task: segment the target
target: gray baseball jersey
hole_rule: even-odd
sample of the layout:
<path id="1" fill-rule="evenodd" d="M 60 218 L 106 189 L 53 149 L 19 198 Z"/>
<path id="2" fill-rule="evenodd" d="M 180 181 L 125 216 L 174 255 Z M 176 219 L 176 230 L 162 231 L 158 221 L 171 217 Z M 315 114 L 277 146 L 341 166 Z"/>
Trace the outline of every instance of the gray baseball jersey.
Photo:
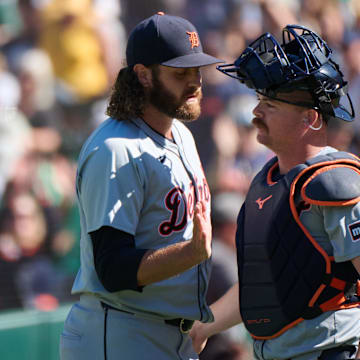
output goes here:
<path id="1" fill-rule="evenodd" d="M 254 350 L 257 359 L 279 359 L 314 360 L 320 356 L 322 350 L 332 347 L 336 344 L 358 345 L 360 336 L 360 307 L 332 312 L 327 312 L 311 320 L 303 321 L 276 338 L 269 340 L 255 340 L 254 345 Z M 336 261 L 340 262 L 350 260 L 360 255 L 360 240 L 352 234 L 350 230 L 352 225 L 360 222 L 360 202 L 353 206 L 335 207 L 312 206 L 307 210 L 302 212 L 300 218 L 302 222 L 312 235 L 329 255 L 333 255 Z M 336 151 L 333 147 L 326 147 L 318 154 L 320 155 Z"/>
<path id="2" fill-rule="evenodd" d="M 155 318 L 175 318 L 200 319 L 205 322 L 212 321 L 213 316 L 205 301 L 210 265 L 207 261 L 171 278 L 145 286 L 141 292 L 129 290 L 124 290 L 113 293 L 106 291 L 99 280 L 94 267 L 93 250 L 89 233 L 103 226 L 110 226 L 133 235 L 136 248 L 157 249 L 192 238 L 194 206 L 195 199 L 206 201 L 208 213 L 210 210 L 210 193 L 191 132 L 181 122 L 174 120 L 172 131 L 174 141 L 168 140 L 156 132 L 140 119 L 129 121 L 118 121 L 110 118 L 105 121 L 92 135 L 84 145 L 79 158 L 76 184 L 81 220 L 81 266 L 73 287 L 73 294 L 92 294 L 112 306 L 137 314 Z"/>

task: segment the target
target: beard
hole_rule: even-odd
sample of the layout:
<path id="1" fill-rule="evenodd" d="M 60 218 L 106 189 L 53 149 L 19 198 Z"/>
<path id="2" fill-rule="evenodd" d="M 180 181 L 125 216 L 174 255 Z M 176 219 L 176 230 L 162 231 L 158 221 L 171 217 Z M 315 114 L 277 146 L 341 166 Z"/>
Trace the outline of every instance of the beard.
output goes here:
<path id="1" fill-rule="evenodd" d="M 156 108 L 163 113 L 170 117 L 187 122 L 193 121 L 197 119 L 200 115 L 201 111 L 200 103 L 202 96 L 202 90 L 194 87 L 190 88 L 178 99 L 176 97 L 170 90 L 166 88 L 162 82 L 159 79 L 156 73 L 157 72 L 153 72 L 153 86 L 149 93 L 149 102 Z M 190 104 L 185 102 L 189 96 L 195 94 L 198 101 Z"/>

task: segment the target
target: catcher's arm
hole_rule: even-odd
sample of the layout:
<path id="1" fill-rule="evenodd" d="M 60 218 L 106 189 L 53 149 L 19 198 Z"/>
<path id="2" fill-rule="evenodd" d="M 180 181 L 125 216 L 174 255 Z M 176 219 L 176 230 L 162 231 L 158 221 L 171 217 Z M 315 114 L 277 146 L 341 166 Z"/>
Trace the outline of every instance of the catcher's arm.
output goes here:
<path id="1" fill-rule="evenodd" d="M 215 321 L 211 323 L 203 323 L 196 321 L 190 333 L 193 341 L 193 346 L 196 352 L 199 353 L 204 349 L 208 338 L 242 322 L 239 306 L 239 287 L 237 282 L 233 287 L 228 290 L 224 295 L 211 306 L 211 309 L 215 318 Z"/>

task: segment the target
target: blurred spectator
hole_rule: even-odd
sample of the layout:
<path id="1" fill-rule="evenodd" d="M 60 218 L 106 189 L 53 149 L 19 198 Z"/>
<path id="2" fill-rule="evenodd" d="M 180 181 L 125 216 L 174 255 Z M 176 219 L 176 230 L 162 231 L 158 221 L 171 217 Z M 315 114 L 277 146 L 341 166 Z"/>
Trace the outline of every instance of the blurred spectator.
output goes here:
<path id="1" fill-rule="evenodd" d="M 203 83 L 203 91 L 202 110 L 199 121 L 188 123 L 186 124 L 192 131 L 198 147 L 198 151 L 206 171 L 213 161 L 213 158 L 217 156 L 217 150 L 214 142 L 214 138 L 212 134 L 215 120 L 225 109 L 229 101 L 234 97 L 241 94 L 248 94 L 249 90 L 238 82 L 232 80 L 231 78 L 223 76 L 220 72 L 214 72 L 205 67 L 202 71 Z M 204 45 L 210 49 L 209 53 L 216 57 L 225 59 L 228 58 L 230 62 L 235 60 L 231 56 L 230 48 L 232 41 L 224 41 L 220 34 L 209 31 L 204 38 Z M 238 48 L 246 45 L 240 34 L 237 38 L 237 44 Z M 230 37 L 236 33 L 227 33 Z M 236 43 L 236 37 L 232 38 Z"/>
<path id="2" fill-rule="evenodd" d="M 31 127 L 23 113 L 17 109 L 21 98 L 21 91 L 19 82 L 15 75 L 8 71 L 7 66 L 6 59 L 0 56 L 0 202 L 7 183 L 12 176 L 14 176 L 15 166 L 18 160 L 24 155 L 31 143 Z"/>
<path id="3" fill-rule="evenodd" d="M 355 31 L 355 32 L 359 31 L 360 27 L 360 2 L 357 0 L 350 0 L 348 1 L 348 5 L 347 9 L 346 7 L 344 8 L 348 10 L 348 14 L 351 14 L 352 18 L 353 16 L 353 21 L 350 23 L 348 27 L 350 31 Z"/>
<path id="4" fill-rule="evenodd" d="M 335 50 L 337 60 L 343 63 L 357 119 L 350 128 L 334 122 L 329 127 L 329 141 L 332 146 L 360 155 L 360 0 L 157 0 L 153 1 L 131 0 L 0 0 L 0 268 L 5 274 L 0 293 L 0 309 L 34 306 L 56 306 L 57 302 L 72 301 L 69 290 L 79 264 L 79 215 L 75 200 L 74 172 L 81 145 L 92 130 L 105 119 L 106 98 L 125 56 L 124 46 L 130 29 L 134 24 L 158 11 L 162 11 L 189 18 L 199 30 L 206 52 L 231 64 L 249 43 L 264 32 L 279 34 L 284 25 L 291 23 L 307 26 L 325 38 Z M 187 124 L 194 135 L 213 196 L 214 260 L 213 274 L 208 295 L 211 302 L 232 283 L 237 275 L 231 241 L 235 226 L 234 220 L 253 175 L 272 154 L 256 142 L 256 132 L 251 124 L 253 108 L 256 102 L 254 94 L 234 80 L 203 68 L 203 95 L 201 120 Z M 205 353 L 201 355 L 202 360 L 251 359 L 248 349 L 244 347 L 241 329 L 236 328 L 236 333 L 223 335 L 210 342 Z"/>
<path id="5" fill-rule="evenodd" d="M 196 26 L 200 34 L 200 36 L 209 30 L 220 30 L 226 27 L 232 8 L 232 0 L 210 0 L 206 1 L 200 0 L 193 0 L 191 1 L 187 1 L 186 8 L 186 17 L 191 21 L 196 23 Z"/>
<path id="6" fill-rule="evenodd" d="M 0 4 L 0 46 L 8 42 L 12 39 L 17 36 L 20 30 L 21 26 L 21 21 L 16 2 L 15 0 L 10 0 L 6 1 L 1 1 Z"/>
<path id="7" fill-rule="evenodd" d="M 2 213 L 0 231 L 0 265 L 1 273 L 7 275 L 2 277 L 1 285 L 0 304 L 0 309 L 7 309 L 20 307 L 31 308 L 44 305 L 38 302 L 40 298 L 37 297 L 47 294 L 47 300 L 53 301 L 51 303 L 57 305 L 56 290 L 59 284 L 59 279 L 54 267 L 48 254 L 48 229 L 44 214 L 40 205 L 34 196 L 27 192 L 13 193 L 13 189 L 9 186 L 4 207 Z"/>
<path id="8" fill-rule="evenodd" d="M 31 130 L 30 145 L 20 158 L 15 163 L 13 172 L 17 175 L 9 180 L 7 198 L 1 206 L 5 214 L 12 211 L 11 198 L 23 193 L 31 193 L 45 217 L 48 236 L 46 245 L 50 261 L 58 273 L 57 298 L 61 300 L 70 299 L 70 285 L 75 275 L 79 262 L 78 244 L 79 238 L 79 227 L 78 212 L 75 200 L 75 189 L 74 185 L 75 165 L 59 152 L 62 140 L 57 129 L 51 126 L 41 113 L 34 116 Z"/>
<path id="9" fill-rule="evenodd" d="M 288 24 L 293 24 L 297 23 L 297 2 L 293 0 L 254 0 L 255 3 L 258 3 L 261 8 L 263 21 L 264 21 L 266 31 L 271 33 L 276 36 L 280 33 L 282 28 Z M 251 39 L 255 39 L 252 36 Z M 260 32 L 263 33 L 264 31 Z"/>
<path id="10" fill-rule="evenodd" d="M 16 35 L 3 40 L 2 51 L 5 55 L 11 71 L 16 71 L 19 59 L 21 58 L 22 53 L 37 46 L 38 40 L 38 36 L 41 30 L 40 27 L 41 24 L 39 16 L 39 12 L 37 6 L 36 1 L 32 0 L 16 0 L 18 1 L 8 0 L 17 6 L 13 8 L 14 14 L 14 18 L 19 19 L 20 25 Z"/>
<path id="11" fill-rule="evenodd" d="M 226 110 L 215 119 L 213 125 L 212 134 L 216 147 L 217 151 L 209 170 L 209 185 L 212 190 L 223 191 L 236 191 L 243 195 L 245 195 L 253 177 L 261 168 L 270 157 L 273 154 L 263 146 L 257 142 L 256 137 L 257 132 L 251 123 L 253 116 L 252 111 L 256 105 L 257 101 L 255 96 L 247 94 L 232 97 L 228 103 Z"/>
<path id="12" fill-rule="evenodd" d="M 226 31 L 230 32 L 231 38 L 234 40 L 229 44 L 227 48 L 235 52 L 234 56 L 230 56 L 233 60 L 243 51 L 239 48 L 239 44 L 236 44 L 236 37 L 242 36 L 243 42 L 242 46 L 247 45 L 262 34 L 263 25 L 264 19 L 262 11 L 261 12 L 260 2 L 256 1 L 250 2 L 234 2 L 233 7 L 229 16 L 228 22 L 226 27 Z"/>
<path id="13" fill-rule="evenodd" d="M 53 64 L 54 71 L 57 82 L 57 96 L 60 101 L 67 104 L 87 102 L 95 98 L 103 96 L 109 88 L 109 78 L 104 58 L 105 58 L 97 27 L 98 19 L 90 0 L 49 0 L 41 10 L 42 29 L 39 39 L 40 46 L 48 53 Z"/>
<path id="14" fill-rule="evenodd" d="M 352 142 L 354 138 L 353 132 L 353 128 L 344 122 L 340 120 L 335 120 L 330 121 L 328 125 L 328 145 L 342 151 L 348 151 L 352 149 Z"/>
<path id="15" fill-rule="evenodd" d="M 207 298 L 208 302 L 212 303 L 219 299 L 238 279 L 236 255 L 235 236 L 237 224 L 237 216 L 244 200 L 243 196 L 236 192 L 224 192 L 215 193 L 212 199 L 212 214 L 213 238 L 212 261 L 212 269 Z"/>
<path id="16" fill-rule="evenodd" d="M 40 111 L 49 111 L 54 107 L 55 99 L 55 93 L 54 89 L 55 85 L 55 81 L 53 73 L 52 65 L 48 56 L 45 52 L 39 49 L 33 48 L 23 52 L 19 59 L 15 72 L 19 80 L 21 91 L 21 98 L 18 107 L 29 120 L 36 113 Z"/>
<path id="17" fill-rule="evenodd" d="M 62 279 L 61 286 L 57 294 L 60 301 L 64 301 L 75 300 L 75 297 L 71 295 L 71 288 L 73 284 L 75 274 L 76 274 L 80 265 L 80 248 L 79 244 L 80 234 L 80 229 L 79 225 L 80 221 L 79 212 L 75 203 L 69 210 L 64 220 L 63 224 L 54 235 L 51 240 L 50 247 L 51 255 L 57 270 L 62 274 Z"/>
<path id="18" fill-rule="evenodd" d="M 137 23 L 159 11 L 167 13 L 169 12 L 168 1 L 166 0 L 154 0 L 150 1 L 136 0 L 122 0 L 121 3 L 124 8 L 124 15 L 122 19 L 127 32 L 128 33 L 135 27 Z M 171 15 L 177 15 L 179 14 L 171 13 Z M 177 0 L 181 3 L 182 0 Z"/>
<path id="19" fill-rule="evenodd" d="M 356 120 L 353 126 L 357 132 L 360 130 L 360 123 L 359 125 L 360 113 L 360 33 L 351 38 L 346 45 L 345 49 L 345 55 L 344 55 L 347 66 L 346 70 L 349 81 L 349 92 L 351 95 L 356 116 Z"/>
<path id="20" fill-rule="evenodd" d="M 125 45 L 127 41 L 127 33 L 124 24 L 120 21 L 123 11 L 123 2 L 116 0 L 93 0 L 93 9 L 97 16 L 98 20 L 95 26 L 100 39 L 101 39 L 102 51 L 104 58 L 105 66 L 107 70 L 110 85 L 114 84 L 119 68 L 119 64 L 122 64 L 125 58 Z"/>
<path id="21" fill-rule="evenodd" d="M 331 2 L 327 1 L 323 6 L 320 15 L 319 20 L 320 28 L 320 32 L 325 40 L 333 51 L 333 58 L 340 66 L 340 68 L 344 68 L 343 49 L 345 30 L 345 20 L 343 16 L 339 16 L 341 12 L 340 2 Z"/>
<path id="22" fill-rule="evenodd" d="M 303 25 L 310 28 L 317 33 L 320 33 L 321 29 L 320 28 L 319 20 L 321 16 L 323 8 L 324 8 L 324 4 L 328 2 L 327 0 L 300 0 L 299 19 Z"/>
<path id="23" fill-rule="evenodd" d="M 75 165 L 59 152 L 62 140 L 57 130 L 50 125 L 41 123 L 40 113 L 37 122 L 34 120 L 31 132 L 31 145 L 22 158 L 18 160 L 15 171 L 17 176 L 12 179 L 13 187 L 17 190 L 25 189 L 33 192 L 43 207 L 55 209 L 58 216 L 62 216 L 66 213 L 67 209 L 74 201 L 74 187 Z"/>

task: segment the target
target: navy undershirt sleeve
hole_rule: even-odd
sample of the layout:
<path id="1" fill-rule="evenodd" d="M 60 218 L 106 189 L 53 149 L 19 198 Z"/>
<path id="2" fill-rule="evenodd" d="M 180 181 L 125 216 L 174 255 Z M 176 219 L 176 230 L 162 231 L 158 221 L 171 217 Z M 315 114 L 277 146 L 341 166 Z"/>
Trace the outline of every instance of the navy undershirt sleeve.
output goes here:
<path id="1" fill-rule="evenodd" d="M 104 226 L 99 229 L 89 234 L 92 240 L 94 257 L 95 269 L 100 280 L 105 289 L 110 292 L 116 292 L 122 290 L 129 290 L 142 291 L 142 287 L 137 285 L 137 273 L 142 258 L 148 249 L 136 249 L 135 244 L 134 236 L 130 234 L 108 226 Z"/>

